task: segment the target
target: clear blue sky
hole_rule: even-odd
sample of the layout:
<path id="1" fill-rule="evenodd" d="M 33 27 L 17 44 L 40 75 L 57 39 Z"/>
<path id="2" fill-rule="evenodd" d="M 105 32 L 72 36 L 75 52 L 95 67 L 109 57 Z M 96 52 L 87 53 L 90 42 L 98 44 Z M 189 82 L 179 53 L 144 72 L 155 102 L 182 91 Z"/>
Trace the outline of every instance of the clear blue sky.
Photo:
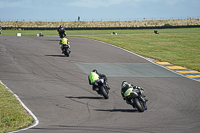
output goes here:
<path id="1" fill-rule="evenodd" d="M 67 21 L 77 21 L 79 15 L 81 21 L 101 21 L 132 20 L 144 20 L 144 18 L 149 20 L 156 19 L 168 19 L 172 18 L 176 19 L 181 18 L 200 18 L 200 0 L 0 0 L 0 20 L 3 21 L 11 20 L 15 20 L 22 21 L 20 20 L 31 21 L 62 21 L 60 20 Z"/>

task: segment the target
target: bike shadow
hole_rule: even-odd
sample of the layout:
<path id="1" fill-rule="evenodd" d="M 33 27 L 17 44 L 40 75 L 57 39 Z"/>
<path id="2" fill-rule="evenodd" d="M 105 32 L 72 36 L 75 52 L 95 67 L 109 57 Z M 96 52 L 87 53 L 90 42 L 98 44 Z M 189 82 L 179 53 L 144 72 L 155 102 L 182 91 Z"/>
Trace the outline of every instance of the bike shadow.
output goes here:
<path id="1" fill-rule="evenodd" d="M 106 109 L 108 110 L 104 109 L 96 109 L 94 110 L 99 111 L 112 112 L 130 112 L 130 113 L 134 112 L 138 112 L 138 110 L 134 109 Z"/>
<path id="2" fill-rule="evenodd" d="M 58 42 L 61 41 L 57 39 L 55 40 L 47 40 L 50 41 L 54 41 Z"/>
<path id="3" fill-rule="evenodd" d="M 44 55 L 46 56 L 59 57 L 67 57 L 64 55 Z"/>
<path id="4" fill-rule="evenodd" d="M 75 97 L 71 96 L 67 96 L 64 98 L 69 98 L 74 99 L 72 98 L 77 99 L 105 99 L 102 97 L 93 97 L 85 96 Z"/>

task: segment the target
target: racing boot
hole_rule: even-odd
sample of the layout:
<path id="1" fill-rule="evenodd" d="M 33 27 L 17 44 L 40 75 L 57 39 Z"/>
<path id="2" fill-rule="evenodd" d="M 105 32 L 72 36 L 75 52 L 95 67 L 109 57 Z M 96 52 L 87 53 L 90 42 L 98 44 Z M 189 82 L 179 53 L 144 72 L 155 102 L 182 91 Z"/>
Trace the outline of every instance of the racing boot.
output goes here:
<path id="1" fill-rule="evenodd" d="M 107 82 L 105 82 L 105 84 L 108 90 L 110 90 L 110 88 Z"/>

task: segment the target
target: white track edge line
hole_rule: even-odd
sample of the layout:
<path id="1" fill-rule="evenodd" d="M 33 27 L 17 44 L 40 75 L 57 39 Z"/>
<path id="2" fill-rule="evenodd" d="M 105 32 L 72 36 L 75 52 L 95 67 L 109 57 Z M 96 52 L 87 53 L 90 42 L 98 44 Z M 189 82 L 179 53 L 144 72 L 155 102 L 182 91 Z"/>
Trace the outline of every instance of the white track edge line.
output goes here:
<path id="1" fill-rule="evenodd" d="M 39 120 L 37 118 L 31 111 L 32 110 L 29 110 L 26 106 L 15 93 L 13 93 L 0 79 L 0 83 L 6 87 L 15 97 L 21 104 L 29 113 L 33 118 L 34 120 L 34 124 L 25 128 L 19 130 L 8 132 L 9 133 L 13 133 L 22 131 L 27 130 L 36 126 L 39 124 Z"/>

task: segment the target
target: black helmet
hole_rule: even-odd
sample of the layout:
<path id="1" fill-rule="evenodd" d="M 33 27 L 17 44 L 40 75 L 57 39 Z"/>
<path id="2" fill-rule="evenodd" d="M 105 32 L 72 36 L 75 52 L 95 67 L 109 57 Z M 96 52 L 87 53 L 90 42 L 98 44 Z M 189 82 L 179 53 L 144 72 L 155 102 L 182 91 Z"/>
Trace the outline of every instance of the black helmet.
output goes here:
<path id="1" fill-rule="evenodd" d="M 123 81 L 121 84 L 121 87 L 123 88 L 129 83 L 127 81 Z"/>
<path id="2" fill-rule="evenodd" d="M 95 69 L 94 68 L 92 72 L 96 72 L 97 74 L 97 70 Z"/>
<path id="3" fill-rule="evenodd" d="M 60 28 L 63 28 L 62 24 L 61 26 L 60 24 Z"/>

